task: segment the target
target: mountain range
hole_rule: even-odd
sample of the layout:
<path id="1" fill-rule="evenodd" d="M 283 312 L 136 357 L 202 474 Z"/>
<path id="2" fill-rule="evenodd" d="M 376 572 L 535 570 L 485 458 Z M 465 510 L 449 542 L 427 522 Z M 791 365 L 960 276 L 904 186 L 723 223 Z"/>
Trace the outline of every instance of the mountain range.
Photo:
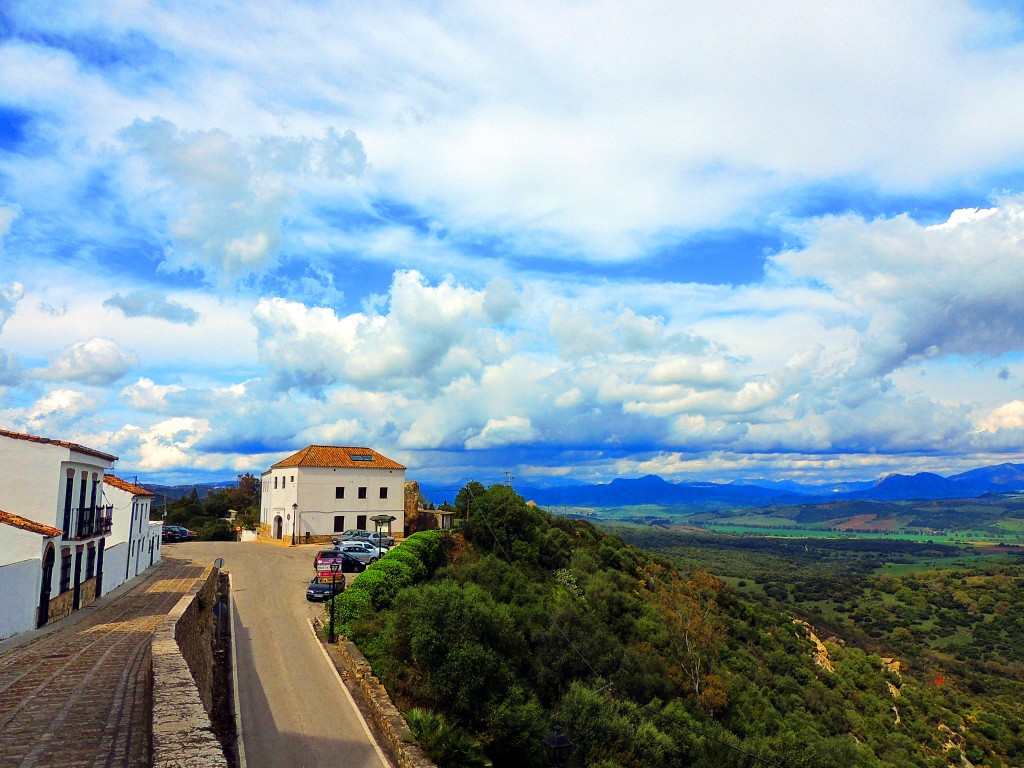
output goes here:
<path id="1" fill-rule="evenodd" d="M 648 504 L 666 506 L 678 505 L 708 508 L 749 507 L 783 504 L 825 503 L 840 500 L 863 500 L 886 501 L 973 498 L 993 493 L 1024 492 L 1024 464 L 1005 463 L 975 469 L 946 477 L 926 472 L 911 475 L 891 474 L 874 481 L 821 485 L 804 485 L 799 483 L 756 480 L 735 481 L 730 483 L 692 482 L 672 483 L 654 474 L 634 479 L 617 479 L 603 484 L 573 484 L 546 488 L 516 485 L 516 492 L 544 507 L 571 506 L 598 507 L 617 507 Z M 427 499 L 436 503 L 454 499 L 450 488 L 432 488 L 430 484 L 421 484 L 421 491 Z"/>

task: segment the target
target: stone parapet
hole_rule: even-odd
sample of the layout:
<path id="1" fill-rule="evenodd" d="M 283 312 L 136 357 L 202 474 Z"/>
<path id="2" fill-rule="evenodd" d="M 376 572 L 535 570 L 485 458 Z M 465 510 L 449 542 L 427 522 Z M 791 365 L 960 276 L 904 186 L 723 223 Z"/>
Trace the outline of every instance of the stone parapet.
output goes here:
<path id="1" fill-rule="evenodd" d="M 152 740 L 153 768 L 227 768 L 228 763 L 220 743 L 212 728 L 209 715 L 212 704 L 213 638 L 215 623 L 212 608 L 216 600 L 216 588 L 219 571 L 211 567 L 206 568 L 203 574 L 162 621 L 152 640 L 153 706 Z"/>
<path id="2" fill-rule="evenodd" d="M 376 732 L 383 740 L 400 768 L 438 768 L 416 744 L 409 727 L 382 684 L 373 674 L 369 663 L 356 646 L 343 638 L 336 647 L 353 683 L 365 704 L 365 714 L 369 716 Z"/>

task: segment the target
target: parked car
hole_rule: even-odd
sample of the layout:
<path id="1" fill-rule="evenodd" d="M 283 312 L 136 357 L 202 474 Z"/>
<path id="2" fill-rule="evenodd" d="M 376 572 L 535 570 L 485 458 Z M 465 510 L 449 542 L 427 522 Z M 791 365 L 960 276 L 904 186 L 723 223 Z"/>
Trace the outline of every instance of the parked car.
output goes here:
<path id="1" fill-rule="evenodd" d="M 377 548 L 367 543 L 352 541 L 347 541 L 335 546 L 334 550 L 348 554 L 365 564 L 369 564 L 377 561 L 383 552 L 378 553 Z"/>
<path id="2" fill-rule="evenodd" d="M 177 537 L 172 539 L 168 538 L 162 539 L 165 541 L 181 541 L 194 540 L 198 538 L 197 533 L 182 526 L 172 525 L 164 525 L 162 535 L 170 534 Z"/>
<path id="3" fill-rule="evenodd" d="M 176 530 L 172 530 L 164 526 L 161 536 L 162 543 L 176 543 L 182 541 L 182 537 L 178 534 Z"/>
<path id="4" fill-rule="evenodd" d="M 373 546 L 377 546 L 379 542 L 382 547 L 393 547 L 395 543 L 395 539 L 388 534 L 381 532 L 382 533 L 373 532 L 375 533 L 370 533 L 367 539 Z"/>
<path id="5" fill-rule="evenodd" d="M 370 536 L 370 532 L 362 529 L 349 529 L 344 531 L 332 540 L 339 544 L 341 541 L 364 540 Z"/>
<path id="6" fill-rule="evenodd" d="M 325 601 L 330 599 L 332 592 L 332 580 L 331 575 L 323 575 L 319 574 L 312 579 L 307 587 L 306 594 L 307 601 Z M 340 594 L 345 588 L 346 582 L 346 578 L 343 573 L 337 573 L 334 581 L 333 588 L 335 594 Z"/>
<path id="7" fill-rule="evenodd" d="M 351 554 L 332 549 L 318 551 L 314 559 L 314 567 L 319 575 L 329 578 L 331 573 L 330 565 L 335 562 L 340 564 L 340 573 L 359 573 L 366 569 L 366 565 Z"/>

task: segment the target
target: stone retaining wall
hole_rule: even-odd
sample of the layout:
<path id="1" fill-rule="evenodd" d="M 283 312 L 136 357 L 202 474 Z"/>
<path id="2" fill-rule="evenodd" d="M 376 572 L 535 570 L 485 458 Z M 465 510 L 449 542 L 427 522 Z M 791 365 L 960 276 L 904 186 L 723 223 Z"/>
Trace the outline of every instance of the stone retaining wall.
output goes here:
<path id="1" fill-rule="evenodd" d="M 154 635 L 152 643 L 153 703 L 152 743 L 153 751 L 153 768 L 227 768 L 228 764 L 219 741 L 212 729 L 209 714 L 212 704 L 212 678 L 215 619 L 212 608 L 216 601 L 216 591 L 219 572 L 210 565 L 189 591 L 179 601 L 163 620 Z"/>
<path id="2" fill-rule="evenodd" d="M 385 688 L 373 674 L 369 663 L 355 645 L 342 638 L 336 646 L 348 670 L 367 706 L 368 712 L 376 731 L 386 743 L 400 768 L 437 768 L 416 744 L 406 722 L 391 700 Z"/>

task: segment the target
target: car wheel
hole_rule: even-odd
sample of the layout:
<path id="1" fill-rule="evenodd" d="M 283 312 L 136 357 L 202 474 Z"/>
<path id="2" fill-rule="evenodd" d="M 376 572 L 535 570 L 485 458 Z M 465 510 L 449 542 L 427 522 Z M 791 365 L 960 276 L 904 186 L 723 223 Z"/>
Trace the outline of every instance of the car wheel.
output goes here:
<path id="1" fill-rule="evenodd" d="M 370 558 L 369 563 L 372 564 L 378 561 L 378 558 L 374 556 Z"/>

